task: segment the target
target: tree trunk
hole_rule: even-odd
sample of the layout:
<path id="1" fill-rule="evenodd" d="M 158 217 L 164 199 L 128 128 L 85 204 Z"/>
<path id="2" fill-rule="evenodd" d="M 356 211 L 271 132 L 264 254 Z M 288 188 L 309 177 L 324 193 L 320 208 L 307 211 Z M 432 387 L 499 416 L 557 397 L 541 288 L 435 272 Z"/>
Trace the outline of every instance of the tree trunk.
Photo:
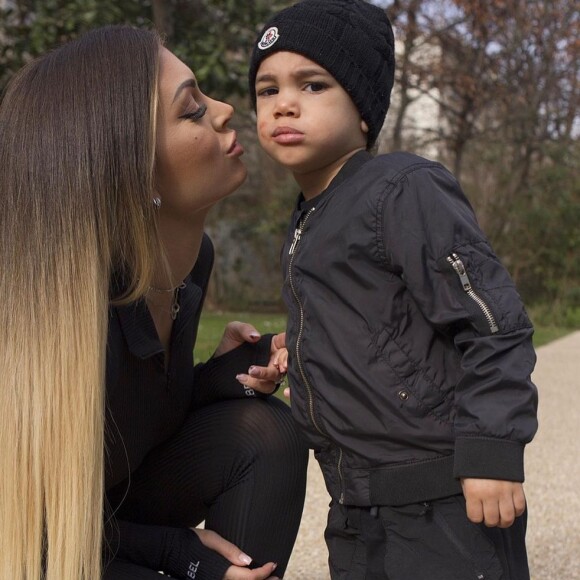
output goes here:
<path id="1" fill-rule="evenodd" d="M 173 6 L 171 0 L 152 0 L 153 21 L 156 28 L 169 42 L 173 36 L 174 31 L 173 22 Z"/>

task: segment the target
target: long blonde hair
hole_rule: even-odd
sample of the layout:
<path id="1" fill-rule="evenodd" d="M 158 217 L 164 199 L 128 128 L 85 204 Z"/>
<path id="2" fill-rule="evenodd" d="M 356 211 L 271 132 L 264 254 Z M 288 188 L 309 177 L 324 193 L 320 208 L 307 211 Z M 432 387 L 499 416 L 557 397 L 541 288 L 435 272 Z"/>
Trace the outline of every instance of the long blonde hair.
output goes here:
<path id="1" fill-rule="evenodd" d="M 0 106 L 0 387 L 0 577 L 31 580 L 93 580 L 100 577 L 103 514 L 104 410 L 107 325 L 111 272 L 121 274 L 128 290 L 120 300 L 129 301 L 145 294 L 159 255 L 153 200 L 155 124 L 160 42 L 156 33 L 127 27 L 111 27 L 95 30 L 29 64 L 13 78 Z"/>

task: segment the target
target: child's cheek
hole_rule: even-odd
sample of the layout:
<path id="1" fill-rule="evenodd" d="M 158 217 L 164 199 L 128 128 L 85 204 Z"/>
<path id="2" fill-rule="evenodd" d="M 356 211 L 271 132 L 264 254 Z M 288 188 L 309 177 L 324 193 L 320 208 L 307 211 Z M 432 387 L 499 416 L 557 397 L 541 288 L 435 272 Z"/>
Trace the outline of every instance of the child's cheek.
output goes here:
<path id="1" fill-rule="evenodd" d="M 260 115 L 258 112 L 257 125 L 257 130 L 258 136 L 260 140 L 261 141 L 265 139 L 268 133 L 268 129 L 267 124 L 263 119 L 261 119 Z"/>

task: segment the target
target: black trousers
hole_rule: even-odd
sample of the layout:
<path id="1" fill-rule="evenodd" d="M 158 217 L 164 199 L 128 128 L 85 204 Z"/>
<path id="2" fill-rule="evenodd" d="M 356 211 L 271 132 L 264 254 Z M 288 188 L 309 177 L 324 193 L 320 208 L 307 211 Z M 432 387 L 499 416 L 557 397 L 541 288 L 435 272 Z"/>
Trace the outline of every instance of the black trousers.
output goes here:
<path id="1" fill-rule="evenodd" d="M 251 556 L 256 563 L 277 562 L 276 576 L 283 577 L 297 534 L 304 502 L 308 452 L 294 426 L 289 408 L 274 396 L 267 399 L 234 400 L 215 403 L 193 413 L 176 436 L 149 454 L 141 466 L 132 474 L 129 492 L 117 514 L 117 518 L 141 524 L 194 527 L 205 519 L 205 528 L 213 530 Z M 154 571 L 115 559 L 106 569 L 104 580 L 159 580 L 164 577 Z M 126 491 L 125 484 L 108 493 L 110 503 L 116 506 Z"/>
<path id="2" fill-rule="evenodd" d="M 526 512 L 509 529 L 491 528 L 470 522 L 466 516 L 464 496 L 460 495 L 427 503 L 396 507 L 365 508 L 331 505 L 325 537 L 329 551 L 329 563 L 332 580 L 530 580 L 525 544 Z"/>

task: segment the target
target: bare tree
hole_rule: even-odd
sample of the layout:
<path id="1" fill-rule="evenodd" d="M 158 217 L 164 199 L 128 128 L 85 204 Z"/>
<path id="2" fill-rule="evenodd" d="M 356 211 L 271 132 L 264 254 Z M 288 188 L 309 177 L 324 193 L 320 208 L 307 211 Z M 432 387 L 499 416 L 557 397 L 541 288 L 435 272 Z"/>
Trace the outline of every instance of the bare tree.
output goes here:
<path id="1" fill-rule="evenodd" d="M 153 21 L 156 29 L 165 36 L 168 40 L 172 39 L 174 32 L 174 24 L 173 5 L 171 0 L 152 0 L 152 7 Z"/>
<path id="2" fill-rule="evenodd" d="M 425 139 L 437 143 L 437 157 L 448 165 L 461 180 L 478 213 L 482 225 L 517 279 L 535 296 L 555 296 L 573 281 L 580 287 L 578 261 L 569 257 L 578 252 L 577 220 L 580 204 L 578 155 L 580 130 L 579 97 L 580 44 L 578 40 L 580 17 L 575 0 L 425 0 L 418 2 L 395 1 L 388 9 L 399 28 L 403 54 L 399 55 L 397 80 L 400 97 L 396 102 L 396 121 L 392 126 L 392 142 L 403 148 L 414 147 L 404 128 L 410 126 L 417 107 L 414 99 L 436 103 L 439 114 L 431 117 L 432 124 L 424 129 Z M 420 57 L 427 44 L 432 44 L 432 59 L 422 62 Z M 540 271 L 551 276 L 537 276 Z"/>

